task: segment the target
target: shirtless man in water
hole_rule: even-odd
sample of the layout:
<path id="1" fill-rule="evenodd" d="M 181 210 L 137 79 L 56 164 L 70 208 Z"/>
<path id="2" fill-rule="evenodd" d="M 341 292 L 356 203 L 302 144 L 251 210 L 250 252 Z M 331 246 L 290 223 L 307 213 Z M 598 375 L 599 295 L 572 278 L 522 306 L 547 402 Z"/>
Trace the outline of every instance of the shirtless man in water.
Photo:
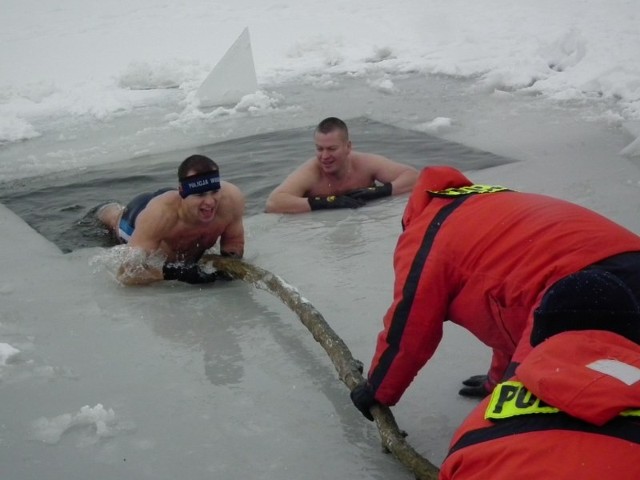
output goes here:
<path id="1" fill-rule="evenodd" d="M 152 193 L 144 193 L 136 197 L 125 207 L 116 203 L 106 204 L 96 212 L 97 217 L 116 237 L 119 242 L 127 244 L 132 253 L 120 266 L 117 275 L 119 281 L 127 285 L 141 285 L 163 280 L 178 280 L 193 284 L 210 283 L 220 276 L 215 272 L 205 272 L 197 263 L 204 252 L 214 246 L 220 238 L 220 255 L 242 258 L 244 250 L 244 235 L 243 218 L 245 202 L 243 194 L 235 185 L 220 180 L 219 168 L 214 161 L 204 155 L 192 155 L 183 161 L 178 170 L 179 189 L 165 188 Z M 152 261 L 160 256 L 161 261 Z"/>
<path id="2" fill-rule="evenodd" d="M 412 167 L 395 162 L 381 155 L 352 151 L 347 125 L 339 118 L 329 117 L 320 122 L 315 131 L 314 137 L 316 149 L 316 156 L 308 160 L 287 177 L 268 197 L 265 209 L 267 213 L 299 213 L 322 209 L 345 208 L 357 208 L 364 205 L 367 201 L 387 196 L 409 192 L 415 184 L 418 174 L 417 170 Z"/>

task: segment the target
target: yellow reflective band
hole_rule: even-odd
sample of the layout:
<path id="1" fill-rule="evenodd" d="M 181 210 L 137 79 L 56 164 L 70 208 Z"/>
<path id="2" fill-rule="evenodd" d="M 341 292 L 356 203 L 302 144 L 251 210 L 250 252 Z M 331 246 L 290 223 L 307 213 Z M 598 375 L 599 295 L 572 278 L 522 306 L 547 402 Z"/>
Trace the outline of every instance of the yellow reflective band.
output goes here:
<path id="1" fill-rule="evenodd" d="M 640 409 L 630 409 L 622 412 L 618 415 L 625 417 L 640 417 Z"/>
<path id="2" fill-rule="evenodd" d="M 521 415 L 559 413 L 560 409 L 548 405 L 529 392 L 521 382 L 511 381 L 507 381 L 497 385 L 492 394 L 484 416 L 485 419 L 503 419 Z M 640 417 L 640 409 L 630 409 L 622 412 L 618 415 L 625 417 Z"/>
<path id="3" fill-rule="evenodd" d="M 474 185 L 459 187 L 453 187 L 442 190 L 434 191 L 427 191 L 431 196 L 442 197 L 455 197 L 464 195 L 475 194 L 493 193 L 507 191 L 512 191 L 512 190 L 502 186 L 483 185 L 479 184 L 474 184 Z"/>
<path id="4" fill-rule="evenodd" d="M 527 390 L 521 382 L 507 381 L 497 385 L 492 394 L 489 404 L 485 413 L 485 419 L 501 419 L 521 415 L 543 413 L 556 413 L 561 410 L 547 405 Z"/>

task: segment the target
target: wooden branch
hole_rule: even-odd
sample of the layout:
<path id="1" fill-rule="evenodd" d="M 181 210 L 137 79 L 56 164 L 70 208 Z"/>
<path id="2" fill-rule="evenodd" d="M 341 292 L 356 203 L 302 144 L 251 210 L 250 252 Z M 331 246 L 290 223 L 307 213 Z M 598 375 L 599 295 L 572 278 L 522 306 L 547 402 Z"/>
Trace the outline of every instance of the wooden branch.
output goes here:
<path id="1" fill-rule="evenodd" d="M 354 358 L 346 345 L 309 301 L 300 295 L 296 288 L 288 284 L 281 278 L 263 269 L 237 259 L 208 254 L 201 259 L 201 263 L 211 263 L 216 269 L 225 271 L 234 278 L 240 279 L 260 289 L 265 290 L 279 298 L 297 315 L 303 324 L 326 351 L 336 369 L 340 380 L 351 390 L 364 381 L 362 374 L 362 363 Z M 395 458 L 412 471 L 417 480 L 438 480 L 438 468 L 416 452 L 406 440 L 406 434 L 400 430 L 389 408 L 382 405 L 375 405 L 371 410 L 380 434 L 383 447 L 393 454 Z"/>

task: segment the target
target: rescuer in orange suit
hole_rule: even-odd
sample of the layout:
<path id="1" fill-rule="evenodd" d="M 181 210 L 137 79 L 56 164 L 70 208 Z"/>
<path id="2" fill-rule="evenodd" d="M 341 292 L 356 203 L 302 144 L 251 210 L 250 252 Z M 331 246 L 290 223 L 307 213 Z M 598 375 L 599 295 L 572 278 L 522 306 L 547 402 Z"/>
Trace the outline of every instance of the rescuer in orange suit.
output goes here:
<path id="1" fill-rule="evenodd" d="M 352 402 L 368 419 L 372 419 L 370 407 L 377 403 L 389 406 L 395 405 L 419 371 L 434 353 L 443 335 L 443 322 L 449 320 L 465 328 L 494 351 L 488 374 L 470 378 L 459 394 L 480 397 L 486 396 L 502 378 L 511 376 L 515 367 L 532 348 L 529 342 L 532 314 L 546 290 L 563 277 L 587 268 L 609 271 L 619 276 L 636 292 L 640 292 L 640 236 L 592 211 L 569 202 L 542 195 L 512 191 L 504 187 L 476 185 L 459 171 L 449 166 L 426 167 L 421 173 L 403 214 L 403 231 L 398 240 L 394 254 L 395 283 L 392 303 L 385 315 L 366 382 L 355 387 L 351 394 Z"/>
<path id="2" fill-rule="evenodd" d="M 496 386 L 493 392 L 474 409 L 454 435 L 449 453 L 440 470 L 440 480 L 510 480 L 516 478 L 601 480 L 607 478 L 622 480 L 636 480 L 640 478 L 640 362 L 640 308 L 634 294 L 620 279 L 606 271 L 593 269 L 582 271 L 564 278 L 550 288 L 535 313 L 531 341 L 534 348 L 517 368 L 515 377 Z"/>

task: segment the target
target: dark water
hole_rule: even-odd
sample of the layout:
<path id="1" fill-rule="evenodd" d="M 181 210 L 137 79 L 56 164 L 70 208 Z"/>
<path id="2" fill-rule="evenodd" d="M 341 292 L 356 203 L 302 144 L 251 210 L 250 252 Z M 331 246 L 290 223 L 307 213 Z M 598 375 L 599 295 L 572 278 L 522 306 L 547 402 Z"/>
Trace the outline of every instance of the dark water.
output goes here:
<path id="1" fill-rule="evenodd" d="M 110 239 L 105 230 L 95 223 L 91 210 L 98 204 L 111 200 L 125 204 L 138 193 L 177 184 L 177 168 L 180 162 L 189 155 L 200 153 L 211 157 L 220 165 L 222 178 L 237 185 L 247 197 L 247 217 L 262 212 L 268 194 L 295 168 L 314 154 L 313 125 L 305 127 L 251 136 L 219 143 L 135 158 L 95 168 L 66 171 L 44 177 L 36 177 L 0 184 L 0 201 L 17 214 L 42 235 L 57 245 L 64 253 L 80 248 L 110 245 Z M 512 160 L 423 133 L 399 128 L 361 117 L 347 120 L 354 150 L 377 153 L 420 169 L 427 165 L 446 164 L 465 170 L 478 170 L 506 163 Z"/>

